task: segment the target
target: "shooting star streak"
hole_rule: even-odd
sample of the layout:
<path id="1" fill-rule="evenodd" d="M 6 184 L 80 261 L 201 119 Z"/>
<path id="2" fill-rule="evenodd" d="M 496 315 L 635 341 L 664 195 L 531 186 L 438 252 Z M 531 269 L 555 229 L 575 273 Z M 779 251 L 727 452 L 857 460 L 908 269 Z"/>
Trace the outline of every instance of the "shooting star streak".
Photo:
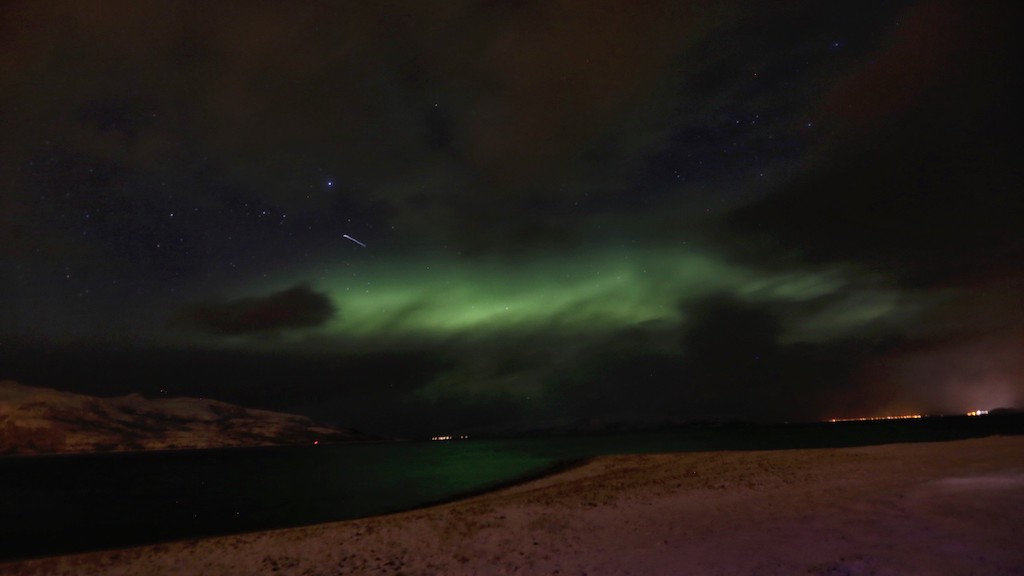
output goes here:
<path id="1" fill-rule="evenodd" d="M 367 246 L 367 245 L 360 241 L 346 234 L 343 234 L 343 238 L 347 239 L 355 243 L 364 248 L 368 247 Z"/>

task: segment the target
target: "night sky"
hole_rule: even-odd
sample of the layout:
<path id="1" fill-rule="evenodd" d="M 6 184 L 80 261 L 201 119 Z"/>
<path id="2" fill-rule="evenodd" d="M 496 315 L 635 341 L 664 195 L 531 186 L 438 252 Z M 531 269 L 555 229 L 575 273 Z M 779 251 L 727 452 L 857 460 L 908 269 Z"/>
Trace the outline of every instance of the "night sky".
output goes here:
<path id="1" fill-rule="evenodd" d="M 912 412 L 956 412 L 1024 404 L 1024 207 L 1020 152 L 1019 12 L 1012 3 L 963 1 L 619 2 L 104 2 L 0 2 L 0 379 L 90 394 L 191 395 L 298 413 L 386 435 L 468 432 L 620 422 L 647 424 L 707 419 L 795 420 Z"/>

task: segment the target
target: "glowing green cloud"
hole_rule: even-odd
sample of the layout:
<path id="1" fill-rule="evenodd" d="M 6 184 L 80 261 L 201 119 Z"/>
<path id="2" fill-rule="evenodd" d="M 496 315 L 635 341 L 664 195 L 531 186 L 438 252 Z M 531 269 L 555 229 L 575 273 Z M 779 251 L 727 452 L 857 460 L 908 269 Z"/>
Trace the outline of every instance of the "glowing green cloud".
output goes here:
<path id="1" fill-rule="evenodd" d="M 322 270 L 315 282 L 337 306 L 341 313 L 324 329 L 329 333 L 353 336 L 445 336 L 463 334 L 481 334 L 509 330 L 549 330 L 567 334 L 612 330 L 650 322 L 678 322 L 681 318 L 680 303 L 718 292 L 728 292 L 748 301 L 775 302 L 800 302 L 849 290 L 847 278 L 835 271 L 788 271 L 775 274 L 736 265 L 714 254 L 693 249 L 611 248 L 581 253 L 547 255 L 519 261 L 424 258 L 376 263 L 372 261 Z M 843 323 L 852 324 L 892 311 L 892 295 L 885 294 L 855 304 L 873 315 L 851 308 L 842 310 Z M 298 272 L 299 277 L 308 278 L 314 274 Z"/>
<path id="2" fill-rule="evenodd" d="M 536 259 L 520 263 L 473 261 L 446 261 L 414 262 L 397 268 L 393 264 L 360 272 L 358 278 L 343 274 L 328 276 L 326 287 L 343 312 L 336 323 L 336 330 L 361 334 L 389 331 L 435 334 L 542 327 L 570 331 L 603 329 L 675 317 L 676 301 L 689 290 L 702 292 L 726 287 L 736 281 L 737 271 L 722 263 L 700 255 L 684 254 L 674 258 L 646 254 L 640 257 L 623 253 L 607 252 L 578 257 Z"/>

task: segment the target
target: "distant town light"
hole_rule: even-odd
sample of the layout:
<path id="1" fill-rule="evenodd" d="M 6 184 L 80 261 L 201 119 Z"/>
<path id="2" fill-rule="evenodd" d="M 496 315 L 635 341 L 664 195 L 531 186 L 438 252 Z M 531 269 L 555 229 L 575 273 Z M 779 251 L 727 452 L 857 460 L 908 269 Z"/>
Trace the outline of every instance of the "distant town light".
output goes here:
<path id="1" fill-rule="evenodd" d="M 461 440 L 465 440 L 469 439 L 469 435 L 461 435 L 457 436 L 447 435 L 441 436 L 432 436 L 431 439 L 433 441 L 440 441 Z"/>
<path id="2" fill-rule="evenodd" d="M 967 413 L 967 416 L 977 416 L 986 415 L 990 412 L 987 410 L 975 410 Z"/>
<path id="3" fill-rule="evenodd" d="M 866 421 L 889 420 L 919 419 L 924 416 L 920 414 L 908 414 L 906 415 L 878 416 L 868 417 L 846 418 L 833 418 L 828 421 L 832 423 L 843 422 Z"/>

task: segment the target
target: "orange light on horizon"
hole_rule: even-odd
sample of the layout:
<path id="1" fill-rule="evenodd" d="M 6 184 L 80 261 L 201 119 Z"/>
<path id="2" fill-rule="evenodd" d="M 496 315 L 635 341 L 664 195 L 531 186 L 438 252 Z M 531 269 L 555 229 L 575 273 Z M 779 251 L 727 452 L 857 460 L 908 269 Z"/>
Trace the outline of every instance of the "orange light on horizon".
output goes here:
<path id="1" fill-rule="evenodd" d="M 920 414 L 909 414 L 905 415 L 898 415 L 880 416 L 866 417 L 844 418 L 832 418 L 827 421 L 831 423 L 843 422 L 866 421 L 893 420 L 919 419 L 924 416 Z"/>

